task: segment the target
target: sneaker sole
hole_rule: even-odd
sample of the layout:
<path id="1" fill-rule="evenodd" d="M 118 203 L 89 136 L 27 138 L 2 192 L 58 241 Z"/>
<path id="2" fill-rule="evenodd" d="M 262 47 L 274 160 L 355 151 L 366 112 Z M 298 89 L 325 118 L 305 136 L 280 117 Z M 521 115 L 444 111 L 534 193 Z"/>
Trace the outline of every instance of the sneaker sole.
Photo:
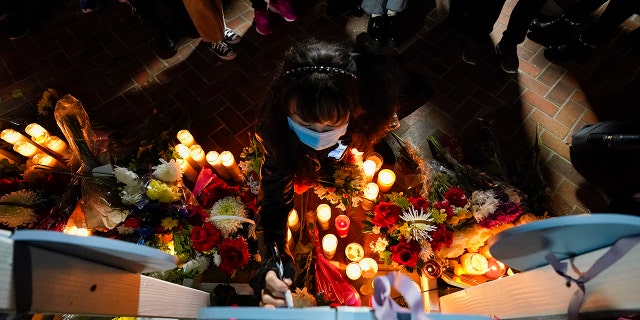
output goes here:
<path id="1" fill-rule="evenodd" d="M 218 54 L 212 49 L 209 46 L 209 50 L 214 53 L 217 57 L 223 60 L 227 60 L 226 61 L 235 59 L 237 57 L 237 53 L 234 52 L 233 55 L 227 56 L 222 56 Z"/>
<path id="2" fill-rule="evenodd" d="M 269 10 L 282 16 L 283 19 L 288 22 L 293 22 L 297 20 L 297 18 L 292 19 L 284 17 L 278 9 L 270 5 L 268 7 Z"/>
<path id="3" fill-rule="evenodd" d="M 224 41 L 228 44 L 232 45 L 237 44 L 241 42 L 241 37 L 237 38 L 239 39 L 234 40 L 230 40 L 224 39 Z"/>
<path id="4" fill-rule="evenodd" d="M 461 56 L 461 57 L 463 61 L 464 62 L 468 64 L 473 66 L 477 65 L 478 61 L 472 60 L 467 58 L 465 54 L 463 52 Z"/>
<path id="5" fill-rule="evenodd" d="M 261 32 L 256 25 L 255 29 L 258 34 L 266 36 L 267 35 L 271 34 L 272 32 L 273 31 L 265 32 Z"/>

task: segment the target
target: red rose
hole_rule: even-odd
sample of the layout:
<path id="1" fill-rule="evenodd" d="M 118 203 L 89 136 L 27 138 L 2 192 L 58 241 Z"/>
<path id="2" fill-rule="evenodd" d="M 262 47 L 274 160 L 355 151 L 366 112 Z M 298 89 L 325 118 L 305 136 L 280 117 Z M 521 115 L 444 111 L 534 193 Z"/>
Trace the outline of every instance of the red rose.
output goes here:
<path id="1" fill-rule="evenodd" d="M 202 190 L 200 194 L 196 199 L 200 202 L 203 207 L 208 209 L 212 207 L 217 201 L 228 196 L 233 196 L 239 193 L 239 186 L 230 186 L 222 179 L 216 175 L 213 175 L 211 180 Z"/>
<path id="2" fill-rule="evenodd" d="M 445 210 L 445 212 L 447 216 L 447 218 L 450 218 L 455 214 L 452 207 L 448 201 L 446 200 L 442 201 L 440 201 L 435 203 L 434 206 L 435 209 L 440 210 Z"/>
<path id="3" fill-rule="evenodd" d="M 375 215 L 372 221 L 376 226 L 381 227 L 389 227 L 399 222 L 401 213 L 401 209 L 396 205 L 392 203 L 388 202 L 381 202 L 376 205 L 375 210 Z"/>
<path id="4" fill-rule="evenodd" d="M 425 210 L 423 211 L 427 211 L 429 208 L 429 204 L 427 200 L 425 198 L 421 197 L 411 197 L 408 199 L 415 209 L 419 211 L 421 208 Z"/>
<path id="5" fill-rule="evenodd" d="M 221 232 L 214 227 L 211 223 L 206 222 L 201 226 L 196 226 L 192 228 L 190 237 L 192 244 L 193 248 L 198 252 L 203 252 L 210 251 L 214 246 L 220 240 Z"/>
<path id="6" fill-rule="evenodd" d="M 440 224 L 437 229 L 430 234 L 433 240 L 431 242 L 432 250 L 437 251 L 441 249 L 444 246 L 450 247 L 453 241 L 453 233 L 447 229 L 444 224 Z"/>
<path id="7" fill-rule="evenodd" d="M 418 256 L 421 249 L 419 243 L 413 239 L 409 243 L 402 241 L 397 245 L 389 247 L 392 254 L 391 257 L 393 261 L 401 265 L 407 266 L 413 268 L 415 268 L 418 260 Z"/>
<path id="8" fill-rule="evenodd" d="M 236 270 L 245 266 L 248 264 L 249 254 L 247 244 L 243 238 L 230 239 L 226 238 L 218 248 L 218 253 L 221 257 L 221 262 L 219 266 L 220 270 L 230 275 Z"/>
<path id="9" fill-rule="evenodd" d="M 444 197 L 449 201 L 449 203 L 456 207 L 463 207 L 468 203 L 468 199 L 467 199 L 463 190 L 457 187 L 452 187 L 444 193 Z"/>
<path id="10" fill-rule="evenodd" d="M 128 218 L 123 222 L 124 226 L 135 230 L 139 229 L 141 224 L 140 225 L 140 220 L 137 218 Z"/>

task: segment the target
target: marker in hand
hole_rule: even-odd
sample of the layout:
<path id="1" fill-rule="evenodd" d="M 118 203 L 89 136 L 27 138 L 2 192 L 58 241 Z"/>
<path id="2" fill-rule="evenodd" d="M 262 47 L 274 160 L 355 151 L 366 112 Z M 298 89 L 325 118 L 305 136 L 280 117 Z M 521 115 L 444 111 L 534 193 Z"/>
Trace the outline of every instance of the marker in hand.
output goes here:
<path id="1" fill-rule="evenodd" d="M 284 268 L 283 263 L 280 256 L 278 248 L 276 243 L 273 243 L 273 246 L 271 247 L 274 260 L 278 269 L 278 278 L 283 281 L 284 272 Z M 293 299 L 292 294 L 290 290 L 285 291 L 285 300 L 288 308 L 292 308 L 293 306 Z"/>

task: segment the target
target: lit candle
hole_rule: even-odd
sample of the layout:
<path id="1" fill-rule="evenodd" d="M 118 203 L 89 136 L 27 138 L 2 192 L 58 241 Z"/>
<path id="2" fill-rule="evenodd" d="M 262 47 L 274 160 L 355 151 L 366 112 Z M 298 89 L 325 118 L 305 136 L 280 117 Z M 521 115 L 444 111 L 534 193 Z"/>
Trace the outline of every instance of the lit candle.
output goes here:
<path id="1" fill-rule="evenodd" d="M 364 161 L 363 165 L 363 169 L 366 181 L 367 182 L 371 182 L 376 171 L 376 163 L 372 160 L 368 160 Z"/>
<path id="2" fill-rule="evenodd" d="M 350 219 L 345 215 L 341 214 L 336 217 L 334 222 L 338 236 L 341 238 L 345 238 L 348 235 L 350 227 Z"/>
<path id="3" fill-rule="evenodd" d="M 189 159 L 191 156 L 189 147 L 183 144 L 177 144 L 175 147 L 176 152 L 179 154 L 182 159 Z"/>
<path id="4" fill-rule="evenodd" d="M 317 219 L 321 229 L 326 231 L 329 227 L 329 221 L 331 217 L 331 209 L 329 205 L 327 204 L 319 204 L 316 210 L 317 215 Z"/>
<path id="5" fill-rule="evenodd" d="M 195 144 L 189 147 L 190 153 L 191 158 L 202 168 L 206 167 L 207 163 L 206 159 L 206 155 L 203 149 L 200 145 Z"/>
<path id="6" fill-rule="evenodd" d="M 42 152 L 38 152 L 33 156 L 32 161 L 35 165 L 45 166 L 48 167 L 60 169 L 66 169 L 66 166 L 61 163 L 51 156 L 47 154 Z"/>
<path id="7" fill-rule="evenodd" d="M 78 228 L 74 225 L 75 226 L 65 226 L 64 230 L 63 228 L 63 233 L 72 235 L 81 236 L 89 236 L 92 234 L 91 233 L 88 229 L 84 228 Z"/>
<path id="8" fill-rule="evenodd" d="M 222 178 L 222 179 L 227 180 L 231 178 L 230 174 L 222 164 L 220 159 L 220 155 L 218 152 L 214 151 L 209 151 L 206 155 L 206 159 L 209 164 L 213 167 L 216 172 L 216 174 Z"/>
<path id="9" fill-rule="evenodd" d="M 376 165 L 376 172 L 381 169 L 382 163 L 383 165 L 383 160 L 382 156 L 379 153 L 373 152 L 366 156 L 365 161 L 368 160 L 369 160 L 373 161 Z"/>
<path id="10" fill-rule="evenodd" d="M 348 244 L 345 248 L 345 255 L 347 259 L 354 262 L 358 262 L 364 258 L 364 249 L 361 244 L 354 242 Z"/>
<path id="11" fill-rule="evenodd" d="M 333 258 L 336 252 L 337 244 L 338 241 L 336 236 L 332 234 L 327 234 L 323 237 L 322 242 L 322 246 L 323 252 L 326 258 L 329 259 Z"/>
<path id="12" fill-rule="evenodd" d="M 355 262 L 352 262 L 347 265 L 345 272 L 348 278 L 352 280 L 357 280 L 362 276 L 362 272 L 361 268 L 359 264 Z"/>
<path id="13" fill-rule="evenodd" d="M 180 142 L 182 144 L 188 147 L 190 147 L 195 144 L 195 140 L 191 133 L 188 130 L 184 129 L 177 132 L 177 138 Z"/>
<path id="14" fill-rule="evenodd" d="M 351 151 L 353 158 L 355 162 L 362 162 L 363 160 L 363 152 L 361 152 L 355 148 L 352 148 Z"/>
<path id="15" fill-rule="evenodd" d="M 31 157 L 37 153 L 38 152 L 38 148 L 31 143 L 26 141 L 17 141 L 14 145 L 13 147 L 14 151 L 15 151 L 26 157 Z"/>
<path id="16" fill-rule="evenodd" d="M 362 277 L 365 278 L 372 278 L 377 274 L 378 270 L 378 264 L 373 258 L 367 257 L 360 260 L 359 264 L 362 271 Z"/>
<path id="17" fill-rule="evenodd" d="M 460 258 L 463 273 L 471 275 L 481 275 L 488 271 L 488 262 L 487 258 L 482 255 L 478 253 L 464 253 Z"/>
<path id="18" fill-rule="evenodd" d="M 0 138 L 11 144 L 15 144 L 19 141 L 23 141 L 28 139 L 20 133 L 12 129 L 4 129 L 0 134 Z"/>
<path id="19" fill-rule="evenodd" d="M 46 141 L 45 144 L 46 147 L 54 152 L 59 155 L 63 157 L 67 154 L 68 146 L 65 141 L 55 136 L 49 136 Z"/>
<path id="20" fill-rule="evenodd" d="M 189 163 L 189 162 L 184 159 L 176 159 L 176 163 L 178 163 L 179 164 L 184 176 L 190 181 L 192 182 L 196 182 L 198 175 L 198 174 L 195 170 Z"/>
<path id="21" fill-rule="evenodd" d="M 367 184 L 363 190 L 363 194 L 364 198 L 361 204 L 361 207 L 365 210 L 370 210 L 372 209 L 379 192 L 379 188 L 377 184 L 372 182 L 371 182 Z"/>
<path id="22" fill-rule="evenodd" d="M 290 228 L 288 228 L 287 235 L 287 243 L 291 242 L 293 237 L 292 233 Z"/>
<path id="23" fill-rule="evenodd" d="M 488 266 L 487 270 L 484 274 L 484 276 L 490 279 L 497 279 L 501 277 L 505 274 L 506 270 L 506 266 L 501 262 L 497 260 L 494 258 L 489 258 L 488 261 Z"/>
<path id="24" fill-rule="evenodd" d="M 41 145 L 43 145 L 46 141 L 49 136 L 49 132 L 37 123 L 32 123 L 28 125 L 27 125 L 25 129 L 25 132 L 31 136 L 33 141 Z"/>
<path id="25" fill-rule="evenodd" d="M 295 209 L 292 209 L 289 214 L 288 217 L 288 226 L 292 229 L 290 230 L 296 231 L 298 230 L 300 226 L 299 219 L 297 212 Z"/>
<path id="26" fill-rule="evenodd" d="M 240 169 L 236 163 L 235 159 L 233 155 L 230 151 L 223 151 L 220 155 L 220 160 L 222 164 L 225 168 L 230 174 L 233 179 L 237 181 L 242 181 L 242 175 Z"/>
<path id="27" fill-rule="evenodd" d="M 378 176 L 377 183 L 379 187 L 379 191 L 384 193 L 389 191 L 393 185 L 396 179 L 395 174 L 392 170 L 388 169 L 382 169 L 378 174 Z"/>

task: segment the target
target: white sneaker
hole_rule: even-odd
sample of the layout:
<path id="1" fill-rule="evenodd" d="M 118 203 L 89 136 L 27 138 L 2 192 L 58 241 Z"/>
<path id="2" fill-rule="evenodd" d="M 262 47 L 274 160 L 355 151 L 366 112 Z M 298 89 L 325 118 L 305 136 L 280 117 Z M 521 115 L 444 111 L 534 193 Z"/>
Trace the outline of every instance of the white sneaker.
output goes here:
<path id="1" fill-rule="evenodd" d="M 231 29 L 226 27 L 225 26 L 224 35 L 224 42 L 226 42 L 228 44 L 236 44 L 240 42 L 242 38 Z"/>
<path id="2" fill-rule="evenodd" d="M 233 60 L 236 56 L 237 55 L 233 48 L 223 40 L 216 43 L 212 43 L 209 47 L 209 49 L 217 55 L 220 59 L 227 60 Z"/>

